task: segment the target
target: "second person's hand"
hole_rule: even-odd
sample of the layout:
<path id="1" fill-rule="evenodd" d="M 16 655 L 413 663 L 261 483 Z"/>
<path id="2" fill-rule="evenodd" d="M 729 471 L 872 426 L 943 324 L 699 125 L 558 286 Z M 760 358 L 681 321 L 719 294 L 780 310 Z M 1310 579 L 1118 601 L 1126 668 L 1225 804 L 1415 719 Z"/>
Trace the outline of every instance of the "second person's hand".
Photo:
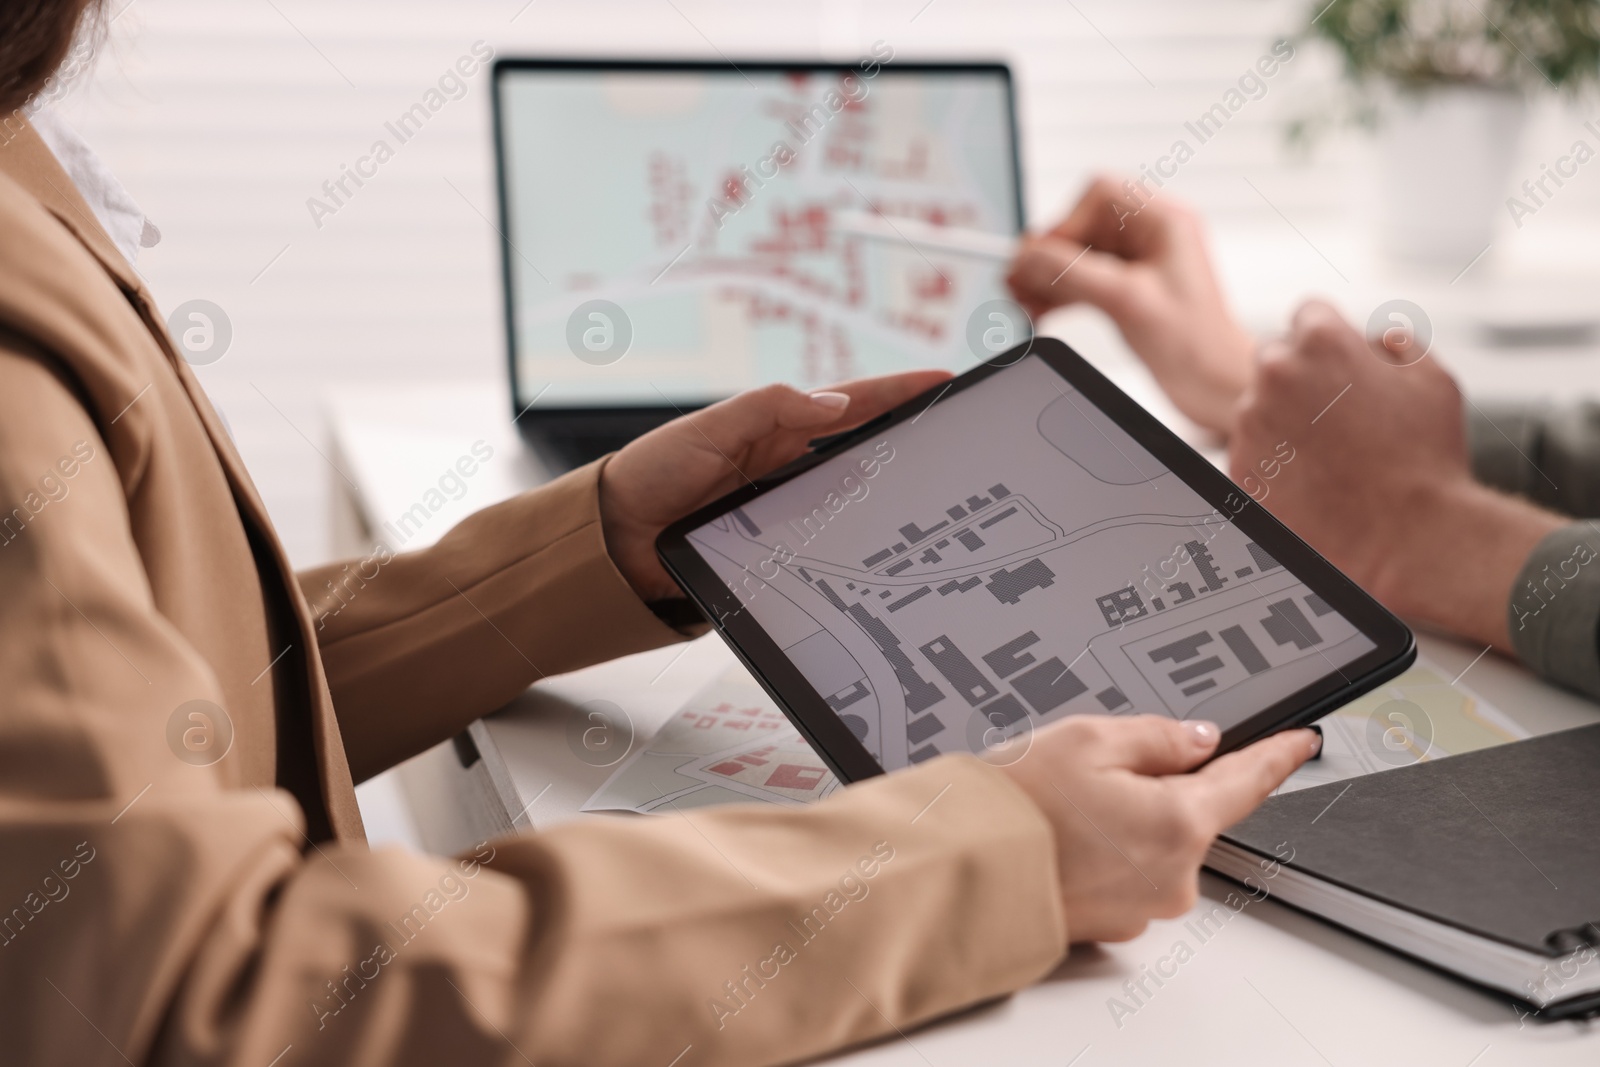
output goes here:
<path id="1" fill-rule="evenodd" d="M 1400 615 L 1512 651 L 1507 609 L 1515 579 L 1536 544 L 1566 521 L 1522 499 L 1507 496 L 1476 481 L 1471 470 L 1461 394 L 1448 372 L 1430 355 L 1417 356 L 1408 335 L 1370 341 L 1328 304 L 1311 300 L 1296 312 L 1288 336 L 1265 344 L 1259 373 L 1240 401 L 1230 448 L 1230 472 L 1245 485 L 1258 461 L 1288 444 L 1296 458 L 1272 484 L 1271 511 L 1342 571 Z"/>
<path id="2" fill-rule="evenodd" d="M 1099 308 L 1114 321 L 1130 347 L 1144 361 L 1175 405 L 1194 422 L 1224 437 L 1230 434 L 1235 402 L 1253 378 L 1255 341 L 1233 317 L 1214 272 L 1202 223 L 1193 211 L 1162 191 L 1141 204 L 1119 182 L 1104 176 L 1093 181 L 1066 219 L 1049 232 L 1024 241 L 1007 279 L 1018 302 L 1035 318 L 1057 307 L 1083 302 Z"/>

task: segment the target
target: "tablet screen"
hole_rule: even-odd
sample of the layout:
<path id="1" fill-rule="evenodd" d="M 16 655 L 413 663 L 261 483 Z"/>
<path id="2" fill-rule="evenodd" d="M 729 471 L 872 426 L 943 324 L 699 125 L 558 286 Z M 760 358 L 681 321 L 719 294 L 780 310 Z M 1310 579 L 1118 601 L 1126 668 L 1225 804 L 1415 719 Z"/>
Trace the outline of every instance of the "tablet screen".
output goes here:
<path id="1" fill-rule="evenodd" d="M 940 400 L 935 416 L 905 420 L 690 532 L 689 540 L 754 619 L 883 767 L 891 770 L 953 751 L 977 751 L 1068 714 L 1154 712 L 1234 726 L 1368 653 L 1377 645 L 1165 466 L 1036 355 Z"/>

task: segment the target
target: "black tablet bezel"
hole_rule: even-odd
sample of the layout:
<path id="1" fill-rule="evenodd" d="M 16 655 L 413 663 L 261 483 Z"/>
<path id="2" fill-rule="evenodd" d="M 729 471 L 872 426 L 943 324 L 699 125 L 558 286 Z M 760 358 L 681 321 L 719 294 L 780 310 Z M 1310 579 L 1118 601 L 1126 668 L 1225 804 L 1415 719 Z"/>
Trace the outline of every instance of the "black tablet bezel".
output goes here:
<path id="1" fill-rule="evenodd" d="M 1225 731 L 1216 754 L 1235 750 L 1273 732 L 1309 723 L 1404 671 L 1415 659 L 1417 646 L 1409 628 L 1305 543 L 1215 467 L 1060 340 L 1040 336 L 994 358 L 857 429 L 833 439 L 793 463 L 755 481 L 670 526 L 657 540 L 657 551 L 666 569 L 714 624 L 726 642 L 836 774 L 847 783 L 885 771 L 781 651 L 689 541 L 688 534 L 779 485 L 899 423 L 920 416 L 965 389 L 1034 354 L 1134 438 L 1156 458 L 1375 643 L 1376 648 Z"/>
<path id="2" fill-rule="evenodd" d="M 513 227 L 506 148 L 504 89 L 506 77 L 521 71 L 582 71 L 632 73 L 715 73 L 738 77 L 740 72 L 777 73 L 858 73 L 871 56 L 855 61 L 771 58 L 701 59 L 654 59 L 591 57 L 513 56 L 497 58 L 492 68 L 491 121 L 494 140 L 503 315 L 512 412 L 520 421 L 531 405 L 518 372 L 515 291 L 516 259 L 522 257 L 510 239 Z M 887 76 L 983 74 L 997 76 L 1004 86 L 1009 124 L 1010 158 L 1015 231 L 1019 235 L 1027 230 L 1015 85 L 1010 65 L 1002 61 L 902 61 L 883 62 L 874 78 Z M 598 412 L 602 414 L 628 414 L 640 411 L 677 414 L 718 398 L 709 395 L 701 400 L 686 400 L 681 407 L 651 404 L 560 404 L 548 401 L 535 413 L 535 419 L 551 408 L 563 414 Z"/>

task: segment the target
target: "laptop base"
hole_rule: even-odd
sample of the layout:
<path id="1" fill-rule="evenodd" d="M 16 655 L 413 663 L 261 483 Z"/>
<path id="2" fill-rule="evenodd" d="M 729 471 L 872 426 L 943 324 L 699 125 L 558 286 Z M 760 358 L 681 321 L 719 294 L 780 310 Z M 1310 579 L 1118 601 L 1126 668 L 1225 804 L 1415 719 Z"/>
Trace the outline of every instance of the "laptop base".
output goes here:
<path id="1" fill-rule="evenodd" d="M 621 448 L 638 437 L 694 409 L 696 404 L 680 408 L 661 406 L 563 411 L 527 411 L 516 421 L 521 436 L 554 473 L 564 472 L 589 463 Z"/>

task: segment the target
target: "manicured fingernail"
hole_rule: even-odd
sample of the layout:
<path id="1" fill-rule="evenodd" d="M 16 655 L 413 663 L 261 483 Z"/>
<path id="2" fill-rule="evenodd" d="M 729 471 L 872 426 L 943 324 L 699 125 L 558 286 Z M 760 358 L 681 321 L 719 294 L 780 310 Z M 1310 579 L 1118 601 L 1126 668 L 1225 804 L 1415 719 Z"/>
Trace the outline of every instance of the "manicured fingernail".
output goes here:
<path id="1" fill-rule="evenodd" d="M 841 392 L 833 391 L 819 391 L 810 394 L 811 399 L 821 407 L 836 410 L 842 410 L 850 404 L 850 395 Z"/>
<path id="2" fill-rule="evenodd" d="M 1209 748 L 1214 746 L 1220 738 L 1220 731 L 1216 724 L 1208 721 L 1183 721 L 1183 727 L 1188 731 L 1197 747 Z"/>
<path id="3" fill-rule="evenodd" d="M 1309 754 L 1308 759 L 1314 759 L 1319 758 L 1322 752 L 1324 743 L 1324 736 L 1320 725 L 1311 725 L 1305 729 L 1310 736 L 1308 742 Z"/>

